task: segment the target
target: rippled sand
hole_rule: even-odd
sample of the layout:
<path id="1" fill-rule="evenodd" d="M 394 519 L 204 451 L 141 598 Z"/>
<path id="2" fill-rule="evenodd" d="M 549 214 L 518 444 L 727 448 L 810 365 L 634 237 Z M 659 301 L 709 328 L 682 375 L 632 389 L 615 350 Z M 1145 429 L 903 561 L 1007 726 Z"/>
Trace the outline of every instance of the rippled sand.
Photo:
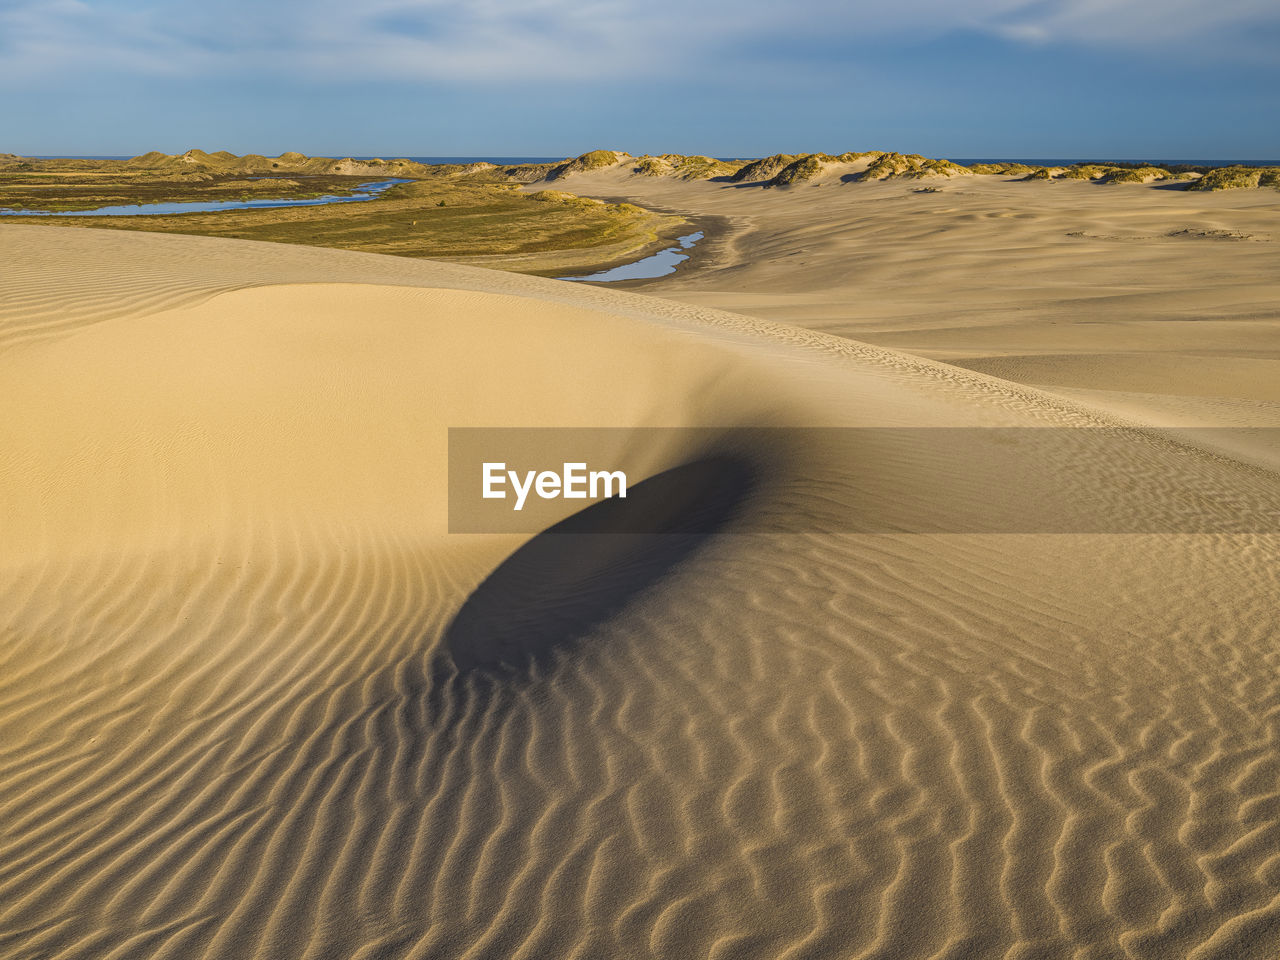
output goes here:
<path id="1" fill-rule="evenodd" d="M 441 264 L 250 242 L 0 225 L 0 574 L 0 954 L 7 958 L 427 958 L 482 957 L 1273 958 L 1280 935 L 1280 663 L 1275 624 L 1280 535 L 1187 532 L 1185 492 L 1204 510 L 1269 509 L 1274 475 L 1151 431 L 1123 431 L 1054 472 L 1018 471 L 997 485 L 966 482 L 988 454 L 937 448 L 927 427 L 1092 428 L 1118 421 L 1032 387 L 814 331 L 630 294 Z M 760 478 L 734 519 L 670 555 L 603 554 L 588 571 L 544 537 L 448 534 L 445 495 L 448 426 L 893 427 L 891 446 L 837 459 L 823 448 L 746 451 Z M 1070 486 L 1098 524 L 1142 533 L 1035 533 L 1035 508 Z M 642 479 L 701 459 L 698 450 L 637 447 L 619 454 Z M 855 532 L 848 519 L 921 516 L 936 533 Z M 962 533 L 998 511 L 1018 533 Z M 607 617 L 582 615 L 602 583 L 611 595 Z"/>

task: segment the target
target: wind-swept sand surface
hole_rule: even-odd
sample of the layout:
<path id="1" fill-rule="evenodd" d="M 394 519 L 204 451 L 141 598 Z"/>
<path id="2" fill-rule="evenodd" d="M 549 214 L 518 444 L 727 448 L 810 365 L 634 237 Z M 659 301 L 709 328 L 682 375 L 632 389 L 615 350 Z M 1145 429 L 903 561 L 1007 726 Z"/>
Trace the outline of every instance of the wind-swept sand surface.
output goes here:
<path id="1" fill-rule="evenodd" d="M 696 305 L 737 311 L 937 359 L 1040 388 L 1152 424 L 1219 427 L 1280 426 L 1280 194 L 1272 188 L 1194 193 L 1180 184 L 1103 184 L 1086 181 L 1019 181 L 992 175 L 845 183 L 837 175 L 787 188 L 638 176 L 623 164 L 566 180 L 561 188 L 595 196 L 624 196 L 679 212 L 719 218 L 688 268 L 634 289 Z"/>
<path id="2" fill-rule="evenodd" d="M 1275 475 L 1020 384 L 816 331 L 583 285 L 372 255 L 200 238 L 0 226 L 0 574 L 0 954 L 7 958 L 823 958 L 1272 958 L 1280 938 L 1280 674 L 1275 622 L 1280 535 Z M 733 516 L 673 554 L 572 554 L 580 540 L 447 533 L 447 428 L 544 425 L 626 427 L 777 427 L 784 443 L 734 451 L 746 469 Z M 675 442 L 614 451 L 633 478 L 675 476 L 695 496 L 728 469 L 713 451 Z M 797 427 L 857 428 L 853 449 L 827 449 Z M 939 428 L 974 428 L 972 446 L 941 443 Z M 604 584 L 612 596 L 606 616 L 585 615 Z"/>

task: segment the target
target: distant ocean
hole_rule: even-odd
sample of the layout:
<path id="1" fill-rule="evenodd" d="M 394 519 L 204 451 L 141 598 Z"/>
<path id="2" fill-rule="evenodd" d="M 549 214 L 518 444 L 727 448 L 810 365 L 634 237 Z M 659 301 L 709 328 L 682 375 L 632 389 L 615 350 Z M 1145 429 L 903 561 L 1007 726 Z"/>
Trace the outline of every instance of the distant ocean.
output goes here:
<path id="1" fill-rule="evenodd" d="M 1006 157 L 984 158 L 945 158 L 961 165 L 970 165 L 980 163 L 1020 163 L 1036 166 L 1069 166 L 1079 163 L 1142 163 L 1158 166 L 1194 166 L 1217 167 L 1237 165 L 1242 166 L 1273 166 L 1280 165 L 1280 161 L 1262 160 L 1214 159 L 1177 159 L 1125 158 L 1094 156 L 1086 158 L 1012 158 Z"/>
<path id="2" fill-rule="evenodd" d="M 514 166 L 518 164 L 557 164 L 567 157 L 559 156 L 404 156 L 400 154 L 380 154 L 382 160 L 412 160 L 422 164 L 497 164 L 501 166 Z M 19 156 L 31 156 L 31 160 L 131 160 L 140 153 L 126 156 L 103 154 L 23 154 Z M 375 155 L 353 156 L 351 160 L 373 160 Z M 335 157 L 347 155 L 334 154 Z"/>
<path id="3" fill-rule="evenodd" d="M 505 157 L 483 156 L 436 157 L 410 156 L 406 157 L 394 154 L 379 155 L 384 159 L 405 159 L 425 164 L 466 164 L 484 162 L 492 163 L 496 165 L 514 165 L 563 162 L 567 156 L 547 157 Z M 358 160 L 370 160 L 373 156 L 358 156 L 351 158 Z"/>
<path id="4" fill-rule="evenodd" d="M 1280 160 L 1195 159 L 1121 158 L 1096 156 L 1087 158 L 1021 158 L 999 157 L 971 158 L 946 158 L 958 164 L 1013 162 L 1041 166 L 1069 166 L 1076 163 L 1148 163 L 1158 166 L 1184 165 L 1213 167 L 1234 165 L 1249 166 L 1280 166 Z M 487 162 L 499 165 L 513 165 L 562 162 L 566 156 L 546 157 L 449 156 L 403 156 L 391 153 L 380 155 L 384 159 L 406 159 L 426 164 L 463 164 Z M 32 159 L 85 159 L 128 160 L 132 156 L 102 155 L 32 155 Z M 372 160 L 374 155 L 364 155 L 351 158 L 358 160 Z M 721 160 L 749 160 L 758 158 L 722 157 Z"/>

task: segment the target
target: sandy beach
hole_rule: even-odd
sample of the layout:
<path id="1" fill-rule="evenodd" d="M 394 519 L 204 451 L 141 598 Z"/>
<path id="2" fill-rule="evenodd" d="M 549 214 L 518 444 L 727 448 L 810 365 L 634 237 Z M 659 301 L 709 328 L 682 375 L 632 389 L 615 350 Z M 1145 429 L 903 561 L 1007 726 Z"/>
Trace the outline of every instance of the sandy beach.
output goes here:
<path id="1" fill-rule="evenodd" d="M 1265 428 L 1280 427 L 1280 194 L 1266 189 L 1191 195 L 1137 184 L 1012 183 L 996 176 L 846 184 L 834 179 L 769 190 L 634 175 L 625 165 L 568 178 L 559 188 L 703 219 L 710 235 L 675 275 L 610 289 L 439 262 L 240 240 L 0 223 L 0 766 L 0 957 L 35 958 L 935 958 L 1271 960 L 1280 939 L 1280 705 L 1274 604 L 1280 584 L 1280 451 Z M 723 463 L 704 438 L 768 427 L 791 445 L 735 450 L 751 479 L 732 515 L 670 557 L 603 552 L 587 565 L 546 534 L 449 533 L 450 427 L 668 428 L 669 445 L 620 444 L 609 452 L 639 483 L 694 464 L 711 490 Z M 497 671 L 457 624 L 479 605 L 503 638 Z M 854 440 L 838 449 L 811 440 L 817 429 Z M 583 510 L 559 500 L 549 523 Z M 600 589 L 611 604 L 583 615 Z"/>

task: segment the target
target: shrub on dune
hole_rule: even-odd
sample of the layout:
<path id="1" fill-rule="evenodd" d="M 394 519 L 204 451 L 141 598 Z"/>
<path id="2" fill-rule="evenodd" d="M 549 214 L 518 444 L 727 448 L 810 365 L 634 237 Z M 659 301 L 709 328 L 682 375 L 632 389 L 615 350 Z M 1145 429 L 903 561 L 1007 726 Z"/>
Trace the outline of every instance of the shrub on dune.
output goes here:
<path id="1" fill-rule="evenodd" d="M 782 186 L 788 186 L 810 180 L 819 175 L 823 169 L 823 163 L 818 155 L 807 155 L 787 165 L 771 181 L 773 185 Z"/>
<path id="2" fill-rule="evenodd" d="M 634 167 L 633 172 L 639 175 L 654 177 L 666 175 L 671 172 L 671 165 L 663 158 L 646 156 L 639 159 Z"/>
<path id="3" fill-rule="evenodd" d="M 1196 191 L 1215 191 L 1231 189 L 1245 189 L 1259 187 L 1264 168 L 1254 168 L 1239 166 L 1229 166 L 1211 170 L 1198 180 L 1189 185 L 1188 189 Z"/>
<path id="4" fill-rule="evenodd" d="M 786 167 L 797 159 L 796 155 L 777 154 L 745 164 L 730 176 L 731 182 L 754 182 L 771 180 Z"/>
<path id="5" fill-rule="evenodd" d="M 567 161 L 553 168 L 547 175 L 546 180 L 560 179 L 571 174 L 588 172 L 615 165 L 626 155 L 615 151 L 603 150 L 594 150 Z"/>
<path id="6" fill-rule="evenodd" d="M 1106 175 L 1103 181 L 1111 184 L 1132 183 L 1147 183 L 1156 180 L 1168 179 L 1172 176 L 1167 169 L 1151 166 L 1143 166 L 1134 168 L 1116 169 Z"/>

